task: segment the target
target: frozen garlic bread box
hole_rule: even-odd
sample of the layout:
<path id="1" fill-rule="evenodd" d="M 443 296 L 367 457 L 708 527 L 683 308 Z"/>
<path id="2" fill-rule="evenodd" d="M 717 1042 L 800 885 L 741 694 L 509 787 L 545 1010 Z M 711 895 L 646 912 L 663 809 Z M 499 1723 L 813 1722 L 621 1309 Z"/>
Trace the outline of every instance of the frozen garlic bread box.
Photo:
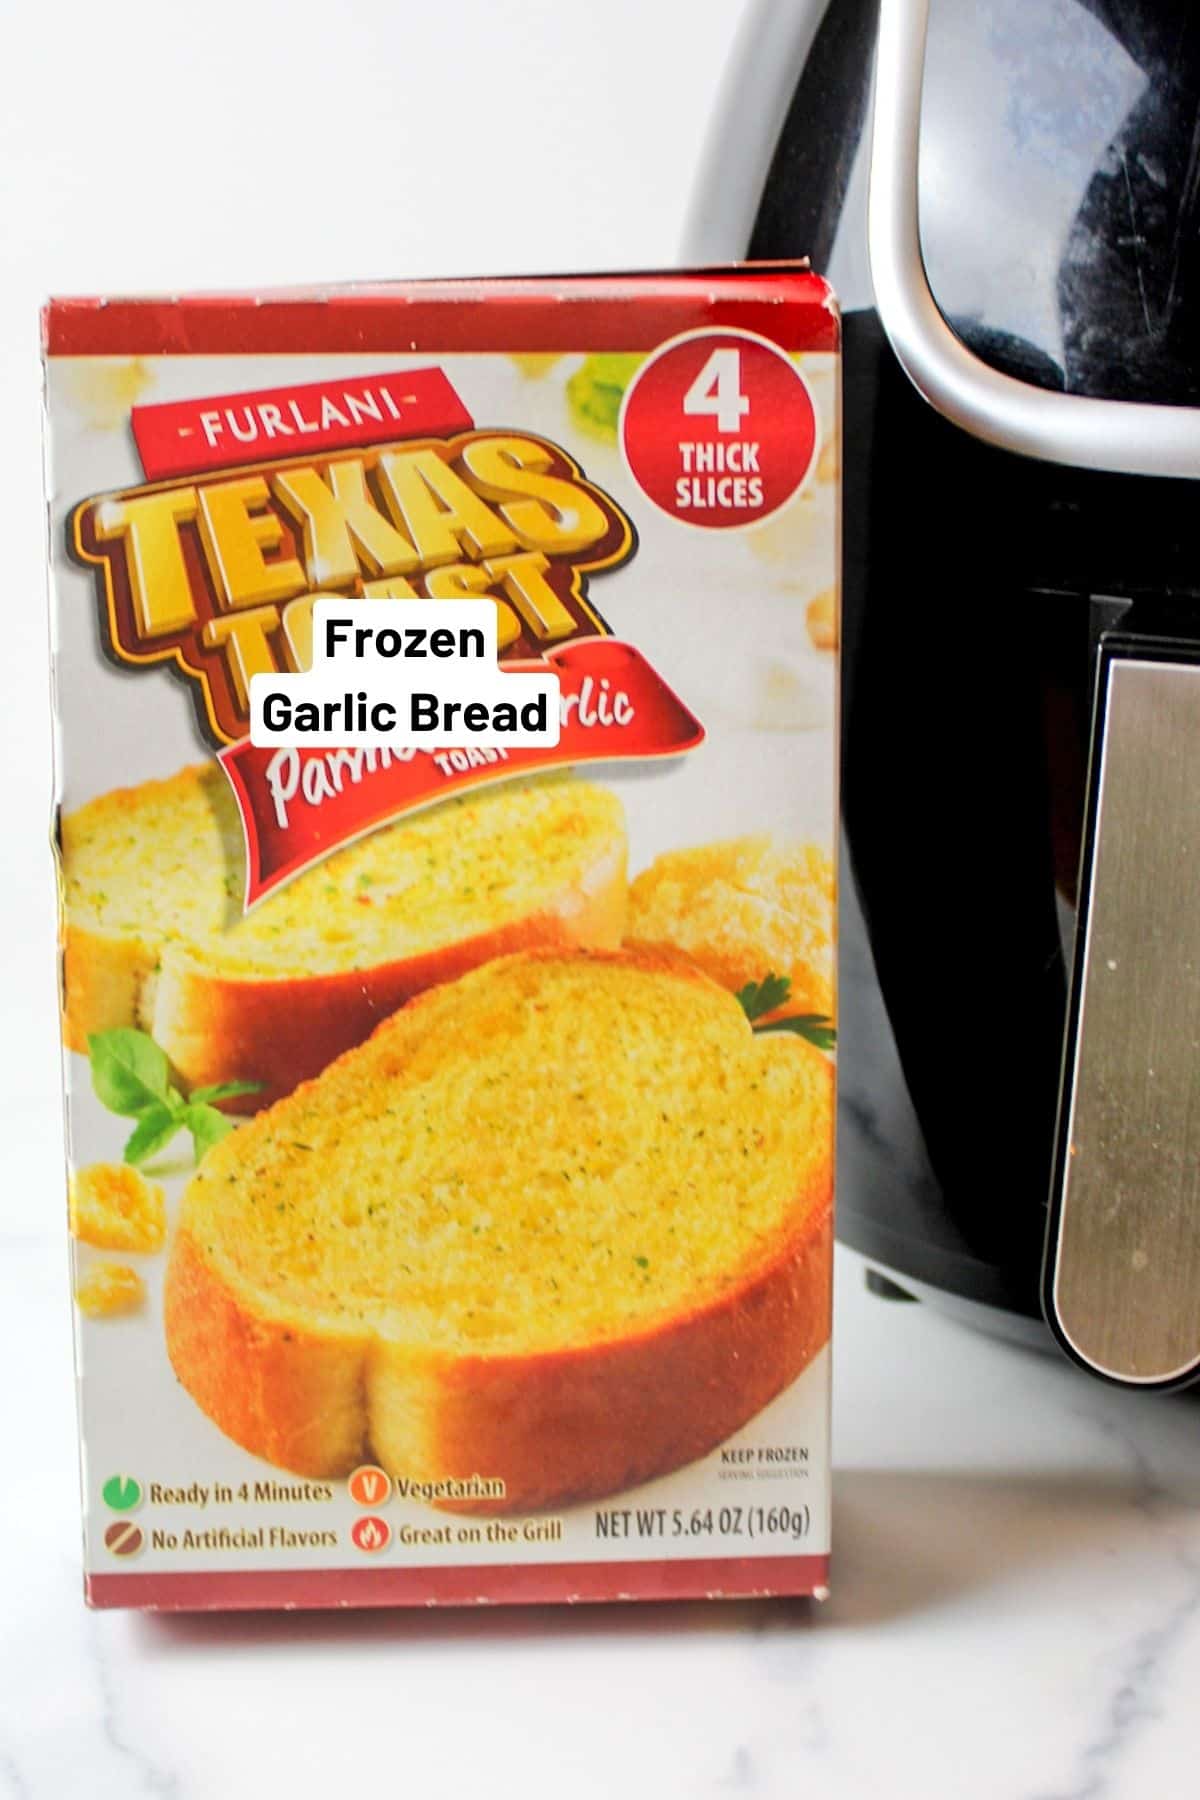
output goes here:
<path id="1" fill-rule="evenodd" d="M 829 1555 L 829 1355 L 835 1090 L 835 819 L 839 492 L 838 317 L 828 286 L 802 265 L 750 265 L 713 272 L 400 285 L 268 295 L 53 301 L 44 313 L 68 1200 L 89 1603 L 150 1608 L 388 1605 L 824 1593 Z M 498 672 L 552 674 L 558 741 L 473 743 L 468 719 L 397 748 L 352 738 L 353 691 L 345 693 L 346 737 L 265 746 L 251 727 L 252 692 L 312 669 L 322 599 L 371 621 L 373 602 L 485 602 Z M 438 632 L 397 633 L 417 682 Z"/>

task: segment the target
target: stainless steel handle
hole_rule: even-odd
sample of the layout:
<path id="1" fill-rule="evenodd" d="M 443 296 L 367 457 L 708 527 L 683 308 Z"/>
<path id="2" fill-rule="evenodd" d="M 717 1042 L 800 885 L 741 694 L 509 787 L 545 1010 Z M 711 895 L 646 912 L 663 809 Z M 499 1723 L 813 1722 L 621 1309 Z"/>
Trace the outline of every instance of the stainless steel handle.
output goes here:
<path id="1" fill-rule="evenodd" d="M 899 362 L 922 395 L 953 423 L 988 443 L 1036 459 L 1104 471 L 1200 479 L 1200 409 L 1095 399 L 1039 389 L 998 372 L 975 356 L 949 328 L 930 291 L 921 250 L 919 225 L 918 152 L 929 0 L 882 0 L 876 61 L 867 240 L 879 316 Z"/>
<path id="2" fill-rule="evenodd" d="M 1043 1296 L 1047 1317 L 1065 1349 L 1087 1368 L 1122 1384 L 1170 1389 L 1200 1374 L 1200 665 L 1176 648 L 1131 644 L 1101 651 L 1088 841 L 1079 901 L 1076 965 L 1066 1053 Z"/>

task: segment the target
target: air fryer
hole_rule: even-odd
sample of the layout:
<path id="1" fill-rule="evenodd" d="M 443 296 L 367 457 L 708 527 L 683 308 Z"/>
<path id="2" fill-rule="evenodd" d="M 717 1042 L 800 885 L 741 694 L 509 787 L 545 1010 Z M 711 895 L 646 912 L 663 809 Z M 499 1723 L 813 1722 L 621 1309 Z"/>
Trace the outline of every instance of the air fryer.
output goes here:
<path id="1" fill-rule="evenodd" d="M 810 255 L 841 292 L 845 333 L 844 705 L 840 1237 L 865 1255 L 878 1292 L 936 1302 L 1013 1337 L 1057 1344 L 1098 1377 L 1145 1388 L 1181 1387 L 1200 1374 L 1200 273 L 1200 13 L 1165 0 L 768 0 L 750 11 L 697 191 L 690 257 Z"/>

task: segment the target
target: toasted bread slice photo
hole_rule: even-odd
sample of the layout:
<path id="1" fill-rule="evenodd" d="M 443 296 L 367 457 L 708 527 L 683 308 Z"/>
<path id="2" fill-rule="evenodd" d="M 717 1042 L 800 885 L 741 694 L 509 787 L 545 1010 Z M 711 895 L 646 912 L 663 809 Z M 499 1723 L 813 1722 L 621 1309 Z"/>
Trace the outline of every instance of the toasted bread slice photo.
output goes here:
<path id="1" fill-rule="evenodd" d="M 831 1019 L 835 1010 L 836 894 L 834 865 L 827 851 L 813 843 L 781 843 L 767 834 L 726 840 L 663 853 L 631 881 L 626 941 L 631 945 L 676 950 L 687 955 L 723 987 L 736 994 L 771 977 L 786 981 L 787 999 L 764 1015 L 764 1022 L 806 1014 Z"/>
<path id="2" fill-rule="evenodd" d="M 220 769 L 208 764 L 101 796 L 62 818 L 64 1032 L 70 1048 L 85 1052 L 89 1034 L 132 1024 L 152 1034 L 186 1084 L 255 1081 L 255 1095 L 233 1104 L 243 1112 L 270 1103 L 369 1035 L 381 1021 L 414 995 L 500 955 L 536 946 L 616 947 L 622 936 L 626 898 L 626 832 L 621 802 L 609 790 L 567 777 L 511 781 L 444 802 L 342 848 L 243 914 L 244 852 L 241 823 L 230 787 Z"/>
<path id="3" fill-rule="evenodd" d="M 684 959 L 648 953 L 538 950 L 499 959 L 419 996 L 321 1074 L 214 1146 L 189 1182 L 171 1244 L 164 1302 L 168 1354 L 181 1383 L 226 1436 L 274 1466 L 332 1479 L 377 1461 L 412 1495 L 454 1512 L 524 1513 L 618 1492 L 689 1463 L 722 1443 L 798 1377 L 829 1338 L 834 1079 L 829 1058 L 788 1034 L 755 1036 L 735 999 Z"/>

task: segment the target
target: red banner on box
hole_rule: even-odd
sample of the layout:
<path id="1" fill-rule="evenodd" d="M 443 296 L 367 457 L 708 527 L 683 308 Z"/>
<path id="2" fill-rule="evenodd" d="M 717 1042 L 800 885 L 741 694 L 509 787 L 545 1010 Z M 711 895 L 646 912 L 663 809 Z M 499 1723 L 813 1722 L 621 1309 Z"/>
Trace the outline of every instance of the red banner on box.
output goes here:
<path id="1" fill-rule="evenodd" d="M 473 427 L 474 421 L 442 368 L 427 368 L 285 386 L 132 408 L 132 429 L 147 479 L 158 480 L 313 450 L 331 451 L 425 436 L 448 436 Z"/>
<path id="2" fill-rule="evenodd" d="M 463 791 L 530 773 L 588 763 L 653 759 L 689 751 L 704 741 L 704 728 L 635 647 L 611 638 L 578 639 L 539 661 L 504 664 L 505 671 L 551 670 L 559 675 L 563 717 L 558 746 L 484 750 L 460 746 L 425 750 L 258 748 L 245 739 L 219 753 L 218 760 L 231 783 L 242 820 L 247 854 L 246 908 L 333 851 L 381 825 Z"/>

